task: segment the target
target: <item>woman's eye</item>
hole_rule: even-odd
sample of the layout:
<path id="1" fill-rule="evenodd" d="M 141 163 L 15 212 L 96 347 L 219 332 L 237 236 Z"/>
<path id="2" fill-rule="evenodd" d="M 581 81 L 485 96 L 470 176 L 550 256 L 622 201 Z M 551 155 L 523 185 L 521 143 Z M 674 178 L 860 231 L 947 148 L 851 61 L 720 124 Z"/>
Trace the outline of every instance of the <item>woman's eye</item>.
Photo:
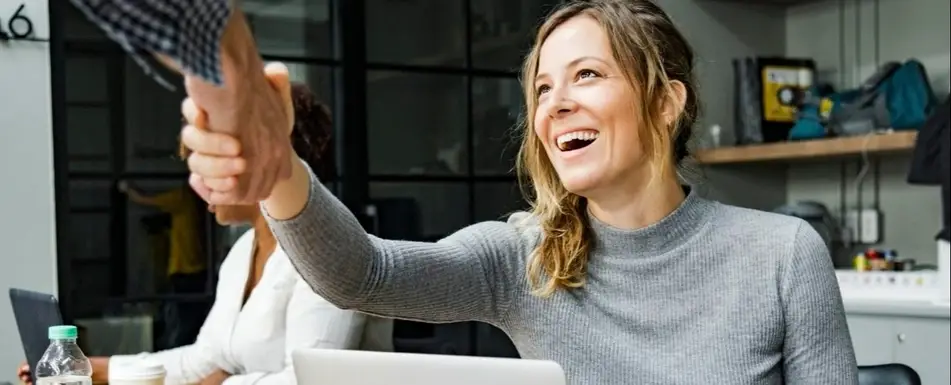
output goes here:
<path id="1" fill-rule="evenodd" d="M 596 72 L 592 70 L 585 69 L 578 72 L 578 78 L 581 79 L 592 77 L 596 77 L 600 75 Z"/>
<path id="2" fill-rule="evenodd" d="M 536 90 L 538 95 L 540 95 L 550 90 L 550 86 L 546 85 L 541 85 Z"/>

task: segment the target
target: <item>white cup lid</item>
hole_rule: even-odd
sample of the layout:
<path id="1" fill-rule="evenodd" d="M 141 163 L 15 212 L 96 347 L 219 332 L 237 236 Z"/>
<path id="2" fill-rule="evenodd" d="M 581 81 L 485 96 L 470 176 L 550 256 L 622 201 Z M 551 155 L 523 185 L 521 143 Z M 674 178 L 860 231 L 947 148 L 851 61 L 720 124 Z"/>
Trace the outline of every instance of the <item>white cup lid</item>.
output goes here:
<path id="1" fill-rule="evenodd" d="M 160 379 L 165 377 L 166 371 L 163 365 L 153 360 L 143 358 L 141 359 L 123 360 L 119 361 L 113 360 L 110 361 L 109 374 L 108 376 L 110 380 L 132 380 L 155 379 Z"/>

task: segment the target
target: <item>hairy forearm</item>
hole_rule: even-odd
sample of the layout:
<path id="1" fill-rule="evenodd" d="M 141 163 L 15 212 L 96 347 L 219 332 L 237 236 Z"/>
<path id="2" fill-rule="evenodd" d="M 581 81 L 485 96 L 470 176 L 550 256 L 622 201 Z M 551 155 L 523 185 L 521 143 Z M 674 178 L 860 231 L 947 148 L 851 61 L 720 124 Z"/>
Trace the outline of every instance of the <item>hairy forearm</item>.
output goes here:
<path id="1" fill-rule="evenodd" d="M 242 112 L 230 110 L 229 106 L 247 106 L 244 99 L 253 98 L 256 90 L 269 89 L 264 72 L 264 64 L 259 54 L 252 34 L 243 13 L 238 9 L 234 9 L 222 34 L 220 45 L 220 56 L 223 85 L 218 85 L 209 79 L 193 76 L 186 76 L 186 88 L 196 104 L 208 111 L 218 111 L 208 114 L 207 128 L 212 131 L 234 134 L 241 125 L 234 119 Z"/>
<path id="2" fill-rule="evenodd" d="M 239 70 L 239 74 L 245 76 L 255 74 L 257 78 L 264 79 L 263 70 L 263 63 L 258 52 L 253 35 L 248 25 L 244 14 L 236 5 L 233 9 L 228 22 L 222 36 L 221 46 L 222 58 L 227 64 L 232 65 Z"/>

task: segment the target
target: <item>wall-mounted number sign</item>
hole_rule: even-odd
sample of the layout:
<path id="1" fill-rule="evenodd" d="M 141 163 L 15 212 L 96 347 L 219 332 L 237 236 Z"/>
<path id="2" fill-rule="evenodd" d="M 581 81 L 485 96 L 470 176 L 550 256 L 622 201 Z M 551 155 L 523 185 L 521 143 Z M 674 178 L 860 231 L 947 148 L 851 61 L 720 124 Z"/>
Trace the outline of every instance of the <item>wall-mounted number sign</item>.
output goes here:
<path id="1" fill-rule="evenodd" d="M 6 15 L 0 14 L 0 40 L 36 40 L 34 34 L 34 26 L 32 21 L 25 13 L 26 3 L 21 3 L 17 9 L 10 15 Z"/>

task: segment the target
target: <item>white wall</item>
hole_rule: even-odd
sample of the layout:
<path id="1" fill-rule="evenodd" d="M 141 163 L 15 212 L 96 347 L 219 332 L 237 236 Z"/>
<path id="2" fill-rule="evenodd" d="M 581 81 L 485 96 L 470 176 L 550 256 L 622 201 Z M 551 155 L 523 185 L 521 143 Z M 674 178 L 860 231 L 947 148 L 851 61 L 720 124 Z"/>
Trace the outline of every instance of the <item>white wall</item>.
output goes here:
<path id="1" fill-rule="evenodd" d="M 840 87 L 853 87 L 872 74 L 878 63 L 915 58 L 924 63 L 938 97 L 948 96 L 951 68 L 951 3 L 945 0 L 864 0 L 858 3 L 846 0 L 843 14 L 838 1 L 830 0 L 788 9 L 786 25 L 786 56 L 809 57 L 816 59 L 821 77 Z M 910 156 L 893 156 L 881 160 L 880 208 L 884 216 L 884 246 L 896 248 L 902 256 L 913 258 L 925 263 L 934 264 L 936 254 L 934 237 L 940 226 L 940 192 L 938 188 L 908 185 L 905 181 Z M 796 164 L 788 169 L 788 201 L 815 199 L 822 201 L 837 213 L 839 206 L 839 164 L 835 163 Z M 868 207 L 873 196 L 871 173 L 863 187 L 864 206 Z M 856 187 L 849 183 L 847 207 L 856 206 Z M 875 40 L 876 2 L 878 7 L 878 41 Z M 858 166 L 853 161 L 850 172 L 853 176 Z M 844 43 L 844 49 L 840 49 L 840 35 Z"/>
<path id="2" fill-rule="evenodd" d="M 696 55 L 700 98 L 703 108 L 701 119 L 694 128 L 695 137 L 712 124 L 719 124 L 726 128 L 734 126 L 734 93 L 732 59 L 740 57 L 782 55 L 785 49 L 784 9 L 775 7 L 751 5 L 737 2 L 694 0 L 662 0 L 658 2 L 665 9 L 693 46 Z M 786 201 L 786 176 L 774 168 L 755 165 L 705 168 L 699 178 L 701 190 L 709 197 L 726 203 L 770 211 Z M 724 141 L 729 143 L 732 130 L 726 130 Z"/>
<path id="3" fill-rule="evenodd" d="M 0 243 L 2 250 L 0 257 L 0 319 L 0 381 L 15 381 L 15 366 L 25 358 L 23 353 L 6 291 L 8 287 L 18 287 L 53 293 L 57 291 L 55 227 L 50 70 L 49 44 L 44 42 L 11 42 L 0 47 L 0 158 Z M 37 38 L 49 38 L 49 15 L 46 1 L 28 1 L 25 13 L 33 21 Z M 0 0 L 0 18 L 6 21 L 23 1 Z"/>

